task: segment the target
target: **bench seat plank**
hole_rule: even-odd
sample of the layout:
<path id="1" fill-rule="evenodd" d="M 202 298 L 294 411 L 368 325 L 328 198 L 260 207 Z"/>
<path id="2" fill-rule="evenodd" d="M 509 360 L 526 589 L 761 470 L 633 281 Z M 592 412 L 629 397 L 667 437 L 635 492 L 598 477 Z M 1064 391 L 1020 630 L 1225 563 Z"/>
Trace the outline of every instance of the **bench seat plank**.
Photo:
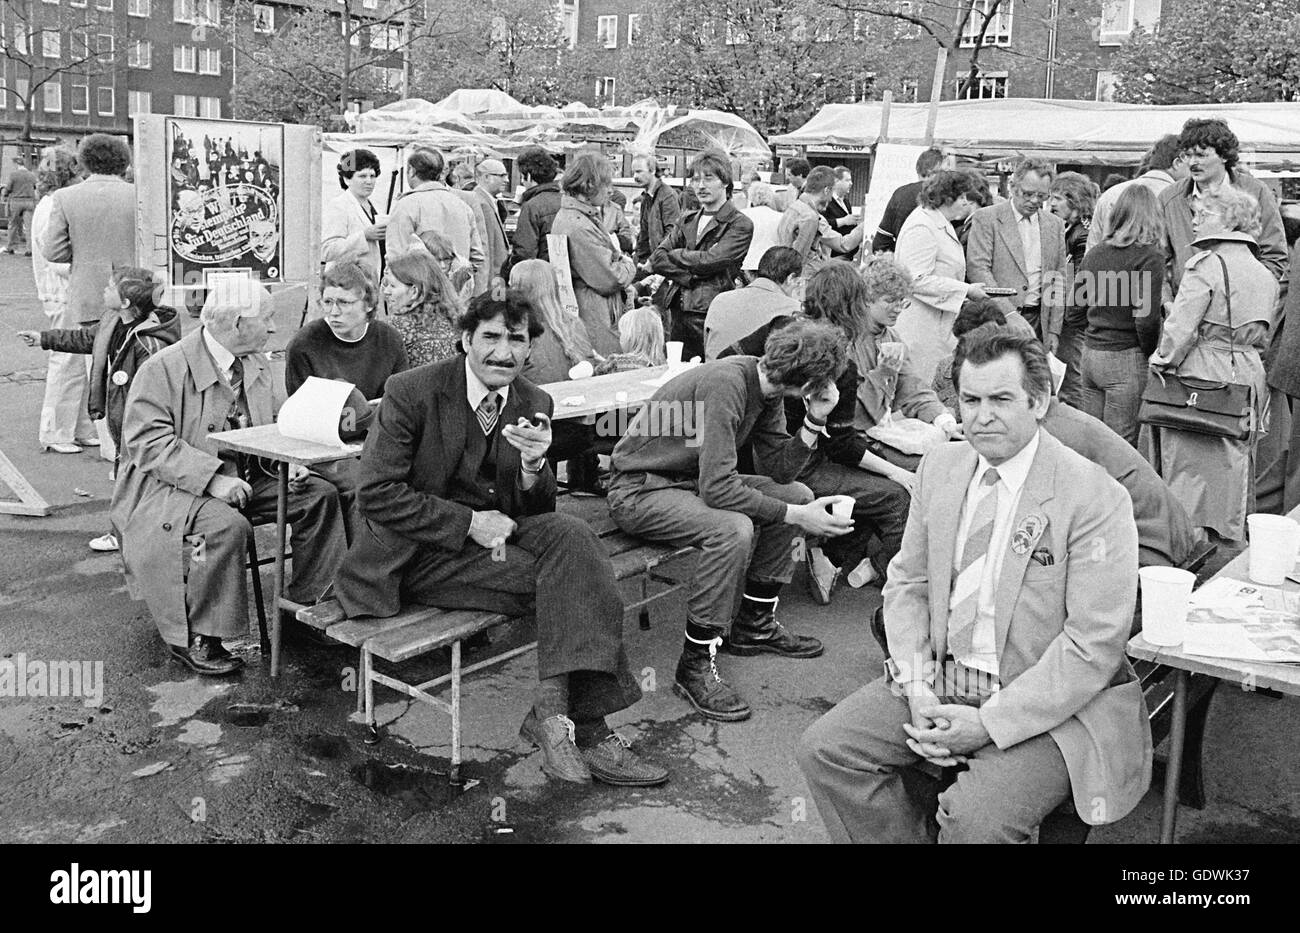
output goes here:
<path id="1" fill-rule="evenodd" d="M 612 556 L 616 580 L 621 581 L 644 573 L 648 565 L 652 567 L 695 552 L 695 548 L 689 546 L 677 547 L 636 542 L 638 546 Z"/>
<path id="2" fill-rule="evenodd" d="M 388 629 L 365 640 L 361 647 L 390 662 L 401 662 L 469 637 L 485 629 L 508 621 L 509 617 L 502 614 L 477 610 L 432 610 L 436 615 L 427 615 L 403 625 Z"/>

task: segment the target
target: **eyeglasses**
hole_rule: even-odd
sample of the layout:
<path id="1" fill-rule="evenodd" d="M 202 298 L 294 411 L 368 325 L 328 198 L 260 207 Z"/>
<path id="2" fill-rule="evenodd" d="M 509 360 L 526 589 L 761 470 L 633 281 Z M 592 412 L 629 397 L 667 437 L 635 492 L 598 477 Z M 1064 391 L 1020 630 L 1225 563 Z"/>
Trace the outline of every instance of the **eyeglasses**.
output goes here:
<path id="1" fill-rule="evenodd" d="M 361 303 L 361 299 L 349 299 L 323 298 L 320 303 L 322 307 L 327 309 L 338 308 L 349 308 Z"/>

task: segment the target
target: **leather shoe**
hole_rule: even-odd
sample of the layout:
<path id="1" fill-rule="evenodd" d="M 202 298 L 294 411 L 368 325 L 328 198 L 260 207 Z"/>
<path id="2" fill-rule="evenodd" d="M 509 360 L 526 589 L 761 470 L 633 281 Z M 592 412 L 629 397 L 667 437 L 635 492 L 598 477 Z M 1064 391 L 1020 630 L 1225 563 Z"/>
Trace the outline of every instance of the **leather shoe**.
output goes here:
<path id="1" fill-rule="evenodd" d="M 225 676 L 236 672 L 244 666 L 243 660 L 230 654 L 224 647 L 220 638 L 211 636 L 197 635 L 192 638 L 188 649 L 177 646 L 170 647 L 172 655 L 197 673 L 208 676 Z"/>
<path id="2" fill-rule="evenodd" d="M 820 547 L 806 546 L 804 550 L 804 556 L 809 592 L 815 603 L 819 605 L 828 605 L 841 571 L 826 556 Z"/>
<path id="3" fill-rule="evenodd" d="M 592 775 L 574 742 L 575 726 L 569 717 L 562 715 L 551 716 L 542 721 L 538 719 L 534 710 L 530 709 L 520 729 L 520 738 L 541 748 L 544 756 L 542 770 L 547 774 L 560 780 L 585 784 L 592 782 Z"/>
<path id="4" fill-rule="evenodd" d="M 776 618 L 777 600 L 762 602 L 744 596 L 742 607 L 723 646 L 723 650 L 738 656 L 750 656 L 762 653 L 772 653 L 791 658 L 802 659 L 818 657 L 825 651 L 822 643 L 815 638 L 795 634 L 786 629 Z"/>
<path id="5" fill-rule="evenodd" d="M 667 769 L 639 757 L 631 749 L 629 741 L 617 733 L 612 733 L 596 746 L 579 750 L 594 779 L 611 785 L 641 787 L 656 786 L 667 782 L 669 777 Z"/>

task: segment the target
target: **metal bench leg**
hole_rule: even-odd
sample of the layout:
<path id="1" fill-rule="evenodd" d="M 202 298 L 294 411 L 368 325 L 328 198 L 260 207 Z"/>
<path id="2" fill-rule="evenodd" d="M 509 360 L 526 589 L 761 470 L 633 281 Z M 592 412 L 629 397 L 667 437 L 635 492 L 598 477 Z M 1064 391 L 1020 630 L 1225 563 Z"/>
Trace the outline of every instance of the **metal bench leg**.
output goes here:
<path id="1" fill-rule="evenodd" d="M 460 786 L 460 765 L 461 761 L 460 738 L 461 648 L 461 640 L 452 643 L 451 652 L 451 750 L 449 782 L 452 786 Z"/>
<path id="2" fill-rule="evenodd" d="M 1188 711 L 1185 740 L 1182 757 L 1182 769 L 1179 791 L 1180 804 L 1203 810 L 1206 801 L 1203 781 L 1202 748 L 1210 703 L 1219 682 L 1216 678 L 1211 681 L 1209 689 Z"/>
<path id="3" fill-rule="evenodd" d="M 369 673 L 369 656 L 363 648 L 359 653 L 358 671 L 356 685 L 357 700 L 356 703 L 356 709 L 358 713 L 363 713 L 365 709 L 365 686 Z"/>
<path id="4" fill-rule="evenodd" d="M 1173 844 L 1175 836 L 1178 794 L 1183 756 L 1187 711 L 1187 697 L 1190 672 L 1181 669 L 1175 671 L 1173 711 L 1169 739 L 1169 755 L 1166 770 L 1160 843 Z"/>
<path id="5" fill-rule="evenodd" d="M 255 539 L 256 529 L 252 528 L 248 541 L 248 548 L 249 566 L 258 620 L 261 652 L 264 657 L 270 656 L 271 644 L 268 632 L 263 590 L 260 575 L 259 558 Z"/>
<path id="6" fill-rule="evenodd" d="M 643 604 L 639 612 L 639 628 L 643 631 L 647 631 L 651 630 L 650 614 L 648 606 L 646 602 L 649 598 L 649 592 L 650 576 L 651 566 L 647 565 L 641 576 L 641 597 Z"/>
<path id="7" fill-rule="evenodd" d="M 362 664 L 364 675 L 365 720 L 368 732 L 365 742 L 371 745 L 378 744 L 382 737 L 376 725 L 374 706 L 374 682 L 371 675 L 373 659 L 370 651 L 363 646 L 362 651 Z"/>

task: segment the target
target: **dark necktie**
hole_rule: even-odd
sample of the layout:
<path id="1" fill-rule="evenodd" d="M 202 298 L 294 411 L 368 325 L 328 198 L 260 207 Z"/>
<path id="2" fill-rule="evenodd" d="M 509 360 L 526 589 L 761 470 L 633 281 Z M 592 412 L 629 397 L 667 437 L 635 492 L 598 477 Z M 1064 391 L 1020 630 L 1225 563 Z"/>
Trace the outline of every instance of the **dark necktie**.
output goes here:
<path id="1" fill-rule="evenodd" d="M 477 418 L 485 436 L 490 435 L 496 425 L 499 414 L 499 395 L 495 392 L 489 392 L 480 402 L 476 411 Z"/>

